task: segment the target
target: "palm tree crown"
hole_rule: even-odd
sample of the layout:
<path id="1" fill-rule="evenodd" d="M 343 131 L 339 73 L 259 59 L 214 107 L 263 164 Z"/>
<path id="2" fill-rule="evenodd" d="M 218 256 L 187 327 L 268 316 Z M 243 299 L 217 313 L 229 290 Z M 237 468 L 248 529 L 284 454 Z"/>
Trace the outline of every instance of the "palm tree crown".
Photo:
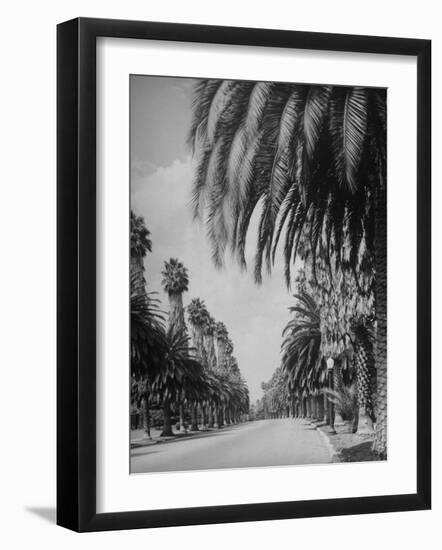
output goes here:
<path id="1" fill-rule="evenodd" d="M 189 279 L 187 270 L 181 262 L 176 259 L 172 258 L 167 262 L 166 260 L 162 274 L 163 278 L 162 283 L 166 292 L 170 294 L 180 294 L 183 292 L 188 290 Z"/>
<path id="2" fill-rule="evenodd" d="M 190 323 L 195 326 L 201 327 L 201 328 L 205 327 L 207 321 L 209 317 L 209 314 L 204 302 L 204 301 L 198 298 L 193 298 L 187 307 L 188 314 Z"/>
<path id="3" fill-rule="evenodd" d="M 130 218 L 131 222 L 130 245 L 131 257 L 145 257 L 147 251 L 152 252 L 152 243 L 150 238 L 150 233 L 145 224 L 144 218 L 136 215 L 132 210 Z"/>

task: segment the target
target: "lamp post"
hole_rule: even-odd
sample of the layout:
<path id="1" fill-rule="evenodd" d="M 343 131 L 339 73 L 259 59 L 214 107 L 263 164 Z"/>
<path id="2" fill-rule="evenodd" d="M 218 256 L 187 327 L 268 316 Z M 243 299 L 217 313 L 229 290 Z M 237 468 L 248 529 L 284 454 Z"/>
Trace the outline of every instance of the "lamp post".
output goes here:
<path id="1" fill-rule="evenodd" d="M 334 427 L 334 418 L 335 414 L 334 405 L 329 395 L 328 400 L 328 411 L 329 429 L 330 433 L 336 433 Z M 333 390 L 333 370 L 334 362 L 333 358 L 329 357 L 326 362 L 327 366 L 328 380 L 328 387 L 330 391 Z"/>

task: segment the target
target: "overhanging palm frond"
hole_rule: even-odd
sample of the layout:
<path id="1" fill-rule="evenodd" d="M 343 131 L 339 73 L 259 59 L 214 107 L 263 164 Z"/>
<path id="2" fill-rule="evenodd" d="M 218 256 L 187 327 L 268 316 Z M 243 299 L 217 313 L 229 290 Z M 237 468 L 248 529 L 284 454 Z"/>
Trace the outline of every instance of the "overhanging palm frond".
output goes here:
<path id="1" fill-rule="evenodd" d="M 337 94 L 330 107 L 329 128 L 332 138 L 336 175 L 341 186 L 355 192 L 358 187 L 357 176 L 363 153 L 367 132 L 369 97 L 368 92 L 365 88 L 356 87 L 345 89 Z"/>
<path id="2" fill-rule="evenodd" d="M 310 250 L 313 263 L 320 250 L 329 262 L 333 255 L 339 265 L 342 245 L 347 241 L 352 251 L 347 259 L 352 270 L 361 259 L 362 246 L 369 250 L 364 262 L 373 262 L 374 190 L 385 181 L 386 152 L 385 143 L 385 94 L 378 90 L 358 87 L 339 87 L 258 82 L 254 84 L 241 82 L 224 81 L 219 87 L 208 109 L 206 96 L 201 93 L 201 111 L 197 100 L 194 106 L 194 127 L 204 123 L 210 125 L 210 138 L 197 148 L 197 179 L 194 189 L 199 211 L 203 210 L 215 264 L 221 267 L 227 246 L 235 254 L 241 266 L 246 267 L 244 250 L 253 212 L 260 211 L 259 225 L 255 263 L 255 280 L 260 283 L 264 258 L 269 270 L 274 262 L 281 234 L 285 230 L 284 251 L 287 285 L 291 284 L 291 268 L 301 247 L 306 251 Z"/>

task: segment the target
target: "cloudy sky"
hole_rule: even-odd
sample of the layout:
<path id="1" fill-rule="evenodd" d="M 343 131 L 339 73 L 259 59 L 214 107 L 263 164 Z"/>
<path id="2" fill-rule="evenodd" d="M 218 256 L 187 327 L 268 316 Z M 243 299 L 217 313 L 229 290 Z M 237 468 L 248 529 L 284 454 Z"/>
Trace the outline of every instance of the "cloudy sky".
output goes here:
<path id="1" fill-rule="evenodd" d="M 212 264 L 210 250 L 203 228 L 193 220 L 190 205 L 192 177 L 192 158 L 185 142 L 191 119 L 191 93 L 194 80 L 165 77 L 131 76 L 131 206 L 136 213 L 144 217 L 152 236 L 153 252 L 146 257 L 145 266 L 149 290 L 159 291 L 163 304 L 163 309 L 167 311 L 167 297 L 161 288 L 161 272 L 165 260 L 176 257 L 189 269 L 190 282 L 189 291 L 184 296 L 185 306 L 195 296 L 204 300 L 209 311 L 216 319 L 225 322 L 234 345 L 234 353 L 251 392 L 252 401 L 261 396 L 260 382 L 268 380 L 280 362 L 281 333 L 289 317 L 287 309 L 292 300 L 285 286 L 282 265 L 277 264 L 271 277 L 265 278 L 261 287 L 254 284 L 252 270 L 242 273 L 236 263 L 227 258 L 225 269 L 218 271 Z M 254 242 L 251 235 L 246 252 L 249 259 L 253 257 Z M 252 235 L 256 234 L 256 220 L 252 219 L 250 230 Z"/>

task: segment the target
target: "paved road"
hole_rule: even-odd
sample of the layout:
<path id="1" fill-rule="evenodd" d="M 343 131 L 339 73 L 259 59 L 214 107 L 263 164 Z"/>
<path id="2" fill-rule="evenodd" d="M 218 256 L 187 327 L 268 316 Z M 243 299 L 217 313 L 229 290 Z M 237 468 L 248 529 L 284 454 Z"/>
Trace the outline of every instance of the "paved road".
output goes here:
<path id="1" fill-rule="evenodd" d="M 150 445 L 136 447 L 131 450 L 131 473 L 192 470 L 269 466 L 327 463 L 331 461 L 331 456 L 319 433 L 300 419 L 280 419 L 278 420 L 263 420 L 224 428 L 218 431 L 204 432 L 191 437 Z"/>

